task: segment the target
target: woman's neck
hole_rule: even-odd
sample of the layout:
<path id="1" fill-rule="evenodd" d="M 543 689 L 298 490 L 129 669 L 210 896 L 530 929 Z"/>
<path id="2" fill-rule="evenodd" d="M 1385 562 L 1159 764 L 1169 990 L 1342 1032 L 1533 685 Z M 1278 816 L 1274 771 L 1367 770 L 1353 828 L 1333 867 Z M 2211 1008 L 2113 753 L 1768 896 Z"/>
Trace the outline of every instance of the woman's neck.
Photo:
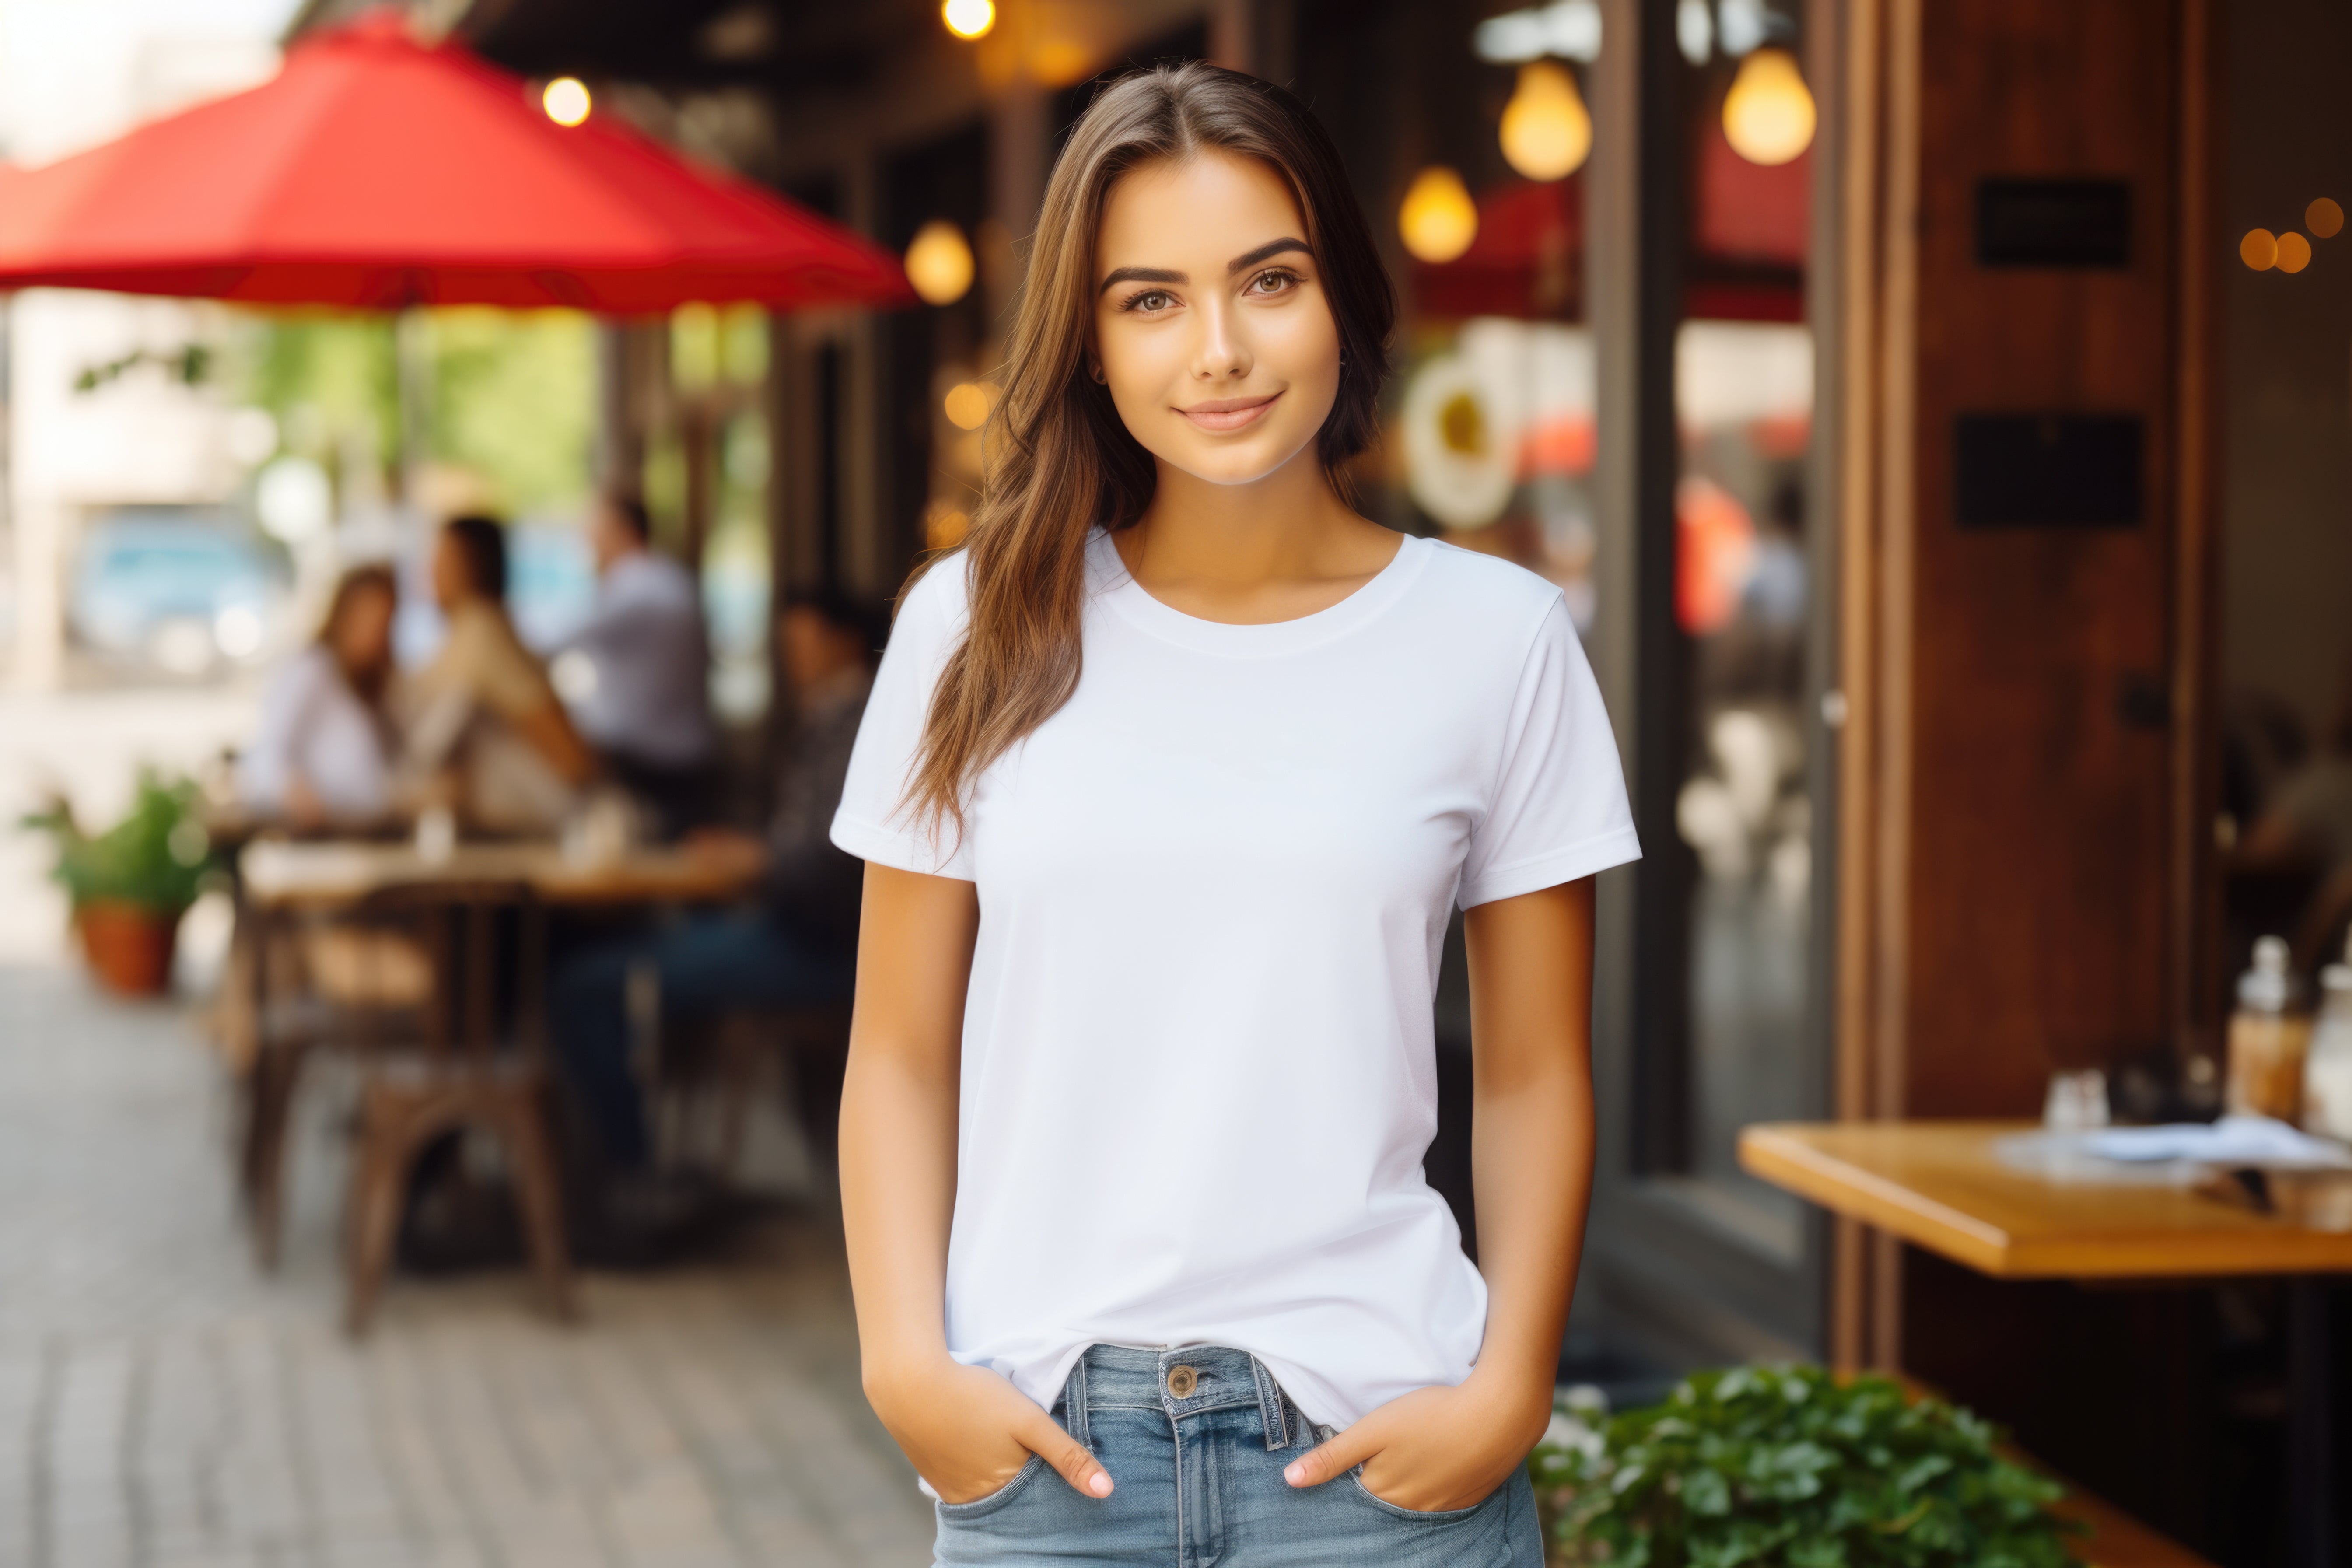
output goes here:
<path id="1" fill-rule="evenodd" d="M 1356 514 L 1334 491 L 1310 446 L 1272 474 L 1245 485 L 1215 484 L 1161 462 L 1153 500 L 1136 524 L 1113 537 L 1127 570 L 1144 589 L 1171 606 L 1204 619 L 1239 624 L 1259 624 L 1300 617 L 1336 604 L 1370 580 L 1392 559 L 1402 542 L 1397 534 Z"/>

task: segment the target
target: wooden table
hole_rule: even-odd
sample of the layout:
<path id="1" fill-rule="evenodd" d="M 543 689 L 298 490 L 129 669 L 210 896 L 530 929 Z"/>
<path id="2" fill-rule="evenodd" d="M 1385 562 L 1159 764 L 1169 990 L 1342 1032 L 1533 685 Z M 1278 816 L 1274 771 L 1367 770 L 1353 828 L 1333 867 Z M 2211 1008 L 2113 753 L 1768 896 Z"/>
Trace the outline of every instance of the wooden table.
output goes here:
<path id="1" fill-rule="evenodd" d="M 543 902 L 573 906 L 717 901 L 740 897 L 756 886 L 760 868 L 752 862 L 666 848 L 642 848 L 602 863 L 572 860 L 552 843 L 461 843 L 444 858 L 427 860 L 406 843 L 349 841 L 257 841 L 240 852 L 238 867 L 242 896 L 257 908 L 332 908 L 391 888 L 429 888 L 436 883 L 504 881 L 528 884 Z"/>
<path id="2" fill-rule="evenodd" d="M 647 848 L 594 861 L 568 857 L 555 844 L 466 843 L 431 858 L 402 842 L 256 840 L 236 857 L 244 963 L 232 965 L 253 1039 L 247 1052 L 247 1131 L 242 1167 L 257 1252 L 267 1266 L 276 1258 L 286 1117 L 305 1046 L 299 1037 L 272 1052 L 263 1025 L 271 999 L 271 931 L 280 924 L 341 917 L 383 896 L 479 902 L 484 889 L 507 889 L 523 902 L 518 997 L 523 1089 L 507 1090 L 481 1071 L 451 1081 L 486 1105 L 495 1097 L 510 1123 L 525 1114 L 506 1102 L 532 1093 L 543 1063 L 541 1041 L 547 910 L 711 901 L 738 898 L 756 887 L 762 868 L 758 857 Z M 466 1029 L 482 1056 L 495 989 L 478 981 L 494 962 L 489 921 L 472 910 L 464 922 L 471 984 Z M 535 1254 L 558 1301 L 568 1300 L 569 1266 L 552 1199 L 531 1220 Z M 356 1248 L 349 1321 L 355 1331 L 364 1321 L 390 1232 L 378 1225 L 364 1259 Z M 534 1156 L 516 1155 L 521 1187 L 554 1190 L 556 1180 L 543 1129 L 530 1140 Z M 433 984 L 446 980 L 444 959 L 436 958 Z M 442 1111 L 441 1101 L 419 1101 L 425 1110 Z M 533 1102 L 531 1126 L 543 1115 Z"/>
<path id="3" fill-rule="evenodd" d="M 2290 1500 L 2294 1538 L 2292 1562 L 2307 1568 L 2330 1564 L 2333 1490 L 2327 1300 L 2330 1276 L 2352 1271 L 2352 1232 L 2315 1228 L 2118 1168 L 2111 1181 L 2071 1174 L 2063 1179 L 2006 1163 L 1994 1151 L 1997 1139 L 2034 1130 L 2030 1122 L 1889 1121 L 1758 1124 L 1743 1130 L 1738 1147 L 1741 1165 L 1759 1178 L 1996 1279 L 2139 1279 L 2280 1275 L 2289 1281 Z"/>

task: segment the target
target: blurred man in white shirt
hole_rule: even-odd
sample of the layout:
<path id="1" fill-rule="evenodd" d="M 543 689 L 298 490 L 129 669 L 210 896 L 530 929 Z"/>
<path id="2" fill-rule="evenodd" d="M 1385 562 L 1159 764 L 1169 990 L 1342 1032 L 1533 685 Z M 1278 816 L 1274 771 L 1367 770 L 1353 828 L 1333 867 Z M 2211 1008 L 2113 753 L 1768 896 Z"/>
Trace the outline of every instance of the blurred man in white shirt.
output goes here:
<path id="1" fill-rule="evenodd" d="M 708 692 L 709 646 L 698 584 L 687 566 L 650 548 L 648 514 L 635 498 L 608 493 L 599 498 L 590 529 L 600 580 L 597 602 L 586 623 L 565 643 L 557 666 L 558 683 L 578 729 L 601 755 L 608 770 L 652 810 L 666 837 L 702 822 L 708 815 L 717 746 Z"/>

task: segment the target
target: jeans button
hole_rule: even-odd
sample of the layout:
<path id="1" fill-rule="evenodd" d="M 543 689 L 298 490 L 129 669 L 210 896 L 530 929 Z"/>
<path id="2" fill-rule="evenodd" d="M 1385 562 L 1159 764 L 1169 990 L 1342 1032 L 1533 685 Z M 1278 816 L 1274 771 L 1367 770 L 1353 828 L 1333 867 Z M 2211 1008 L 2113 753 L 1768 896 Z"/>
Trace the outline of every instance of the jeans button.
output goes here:
<path id="1" fill-rule="evenodd" d="M 1169 1370 L 1166 1379 L 1170 1394 L 1178 1399 L 1189 1398 L 1194 1392 L 1198 1383 L 1198 1375 L 1193 1368 L 1180 1363 Z"/>

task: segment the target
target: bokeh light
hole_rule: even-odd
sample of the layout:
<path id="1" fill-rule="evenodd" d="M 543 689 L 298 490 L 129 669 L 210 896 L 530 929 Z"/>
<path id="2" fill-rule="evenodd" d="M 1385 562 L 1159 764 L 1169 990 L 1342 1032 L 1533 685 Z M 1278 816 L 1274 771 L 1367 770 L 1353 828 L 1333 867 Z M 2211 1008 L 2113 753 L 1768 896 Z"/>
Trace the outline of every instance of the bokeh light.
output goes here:
<path id="1" fill-rule="evenodd" d="M 1502 151 L 1514 170 L 1532 181 L 1559 180 L 1580 166 L 1589 153 L 1592 139 L 1591 119 L 1579 93 L 1574 76 L 1564 67 L 1550 60 L 1536 60 L 1520 67 L 1516 90 L 1501 117 L 1499 135 Z"/>
<path id="2" fill-rule="evenodd" d="M 1813 138 L 1817 119 L 1815 101 L 1804 82 L 1793 57 L 1785 48 L 1758 48 L 1744 59 L 1724 103 L 1723 121 L 1726 136 L 1735 152 L 1750 163 L 1768 166 L 1787 163 L 1804 153 Z"/>
<path id="3" fill-rule="evenodd" d="M 935 219 L 923 225 L 908 246 L 903 259 L 908 277 L 919 296 L 932 306 L 945 306 L 961 299 L 970 289 L 974 276 L 974 258 L 969 243 L 960 227 L 947 219 Z"/>
<path id="4" fill-rule="evenodd" d="M 996 16 L 996 8 L 992 0 L 944 0 L 941 9 L 942 21 L 950 32 L 959 38 L 976 39 L 984 36 L 992 28 Z"/>
<path id="5" fill-rule="evenodd" d="M 1423 262 L 1441 264 L 1455 260 L 1468 250 L 1478 230 L 1477 210 L 1459 174 L 1449 166 L 1431 165 L 1414 176 L 1399 211 L 1399 233 L 1408 252 Z"/>
<path id="6" fill-rule="evenodd" d="M 2312 236 L 2318 238 L 2330 238 L 2341 231 L 2344 222 L 2343 209 L 2336 200 L 2323 196 L 2311 202 L 2305 211 L 2305 224 Z"/>
<path id="7" fill-rule="evenodd" d="M 2300 233 L 2289 231 L 2277 236 L 2275 265 L 2278 270 L 2290 274 L 2298 273 L 2311 262 L 2313 252 L 2309 241 Z"/>
<path id="8" fill-rule="evenodd" d="M 943 411 L 947 418 L 960 429 L 975 430 L 984 424 L 994 401 L 992 388 L 982 384 L 968 382 L 957 384 L 948 392 L 943 401 Z"/>
<path id="9" fill-rule="evenodd" d="M 2246 266 L 2255 270 L 2265 270 L 2274 267 L 2278 258 L 2278 241 L 2270 231 L 2258 227 L 2248 231 L 2242 240 L 2239 249 L 2240 256 Z"/>
<path id="10" fill-rule="evenodd" d="M 589 89 L 578 79 L 567 76 L 552 79 L 546 85 L 541 96 L 542 110 L 552 121 L 568 127 L 580 125 L 588 118 L 593 104 Z"/>

